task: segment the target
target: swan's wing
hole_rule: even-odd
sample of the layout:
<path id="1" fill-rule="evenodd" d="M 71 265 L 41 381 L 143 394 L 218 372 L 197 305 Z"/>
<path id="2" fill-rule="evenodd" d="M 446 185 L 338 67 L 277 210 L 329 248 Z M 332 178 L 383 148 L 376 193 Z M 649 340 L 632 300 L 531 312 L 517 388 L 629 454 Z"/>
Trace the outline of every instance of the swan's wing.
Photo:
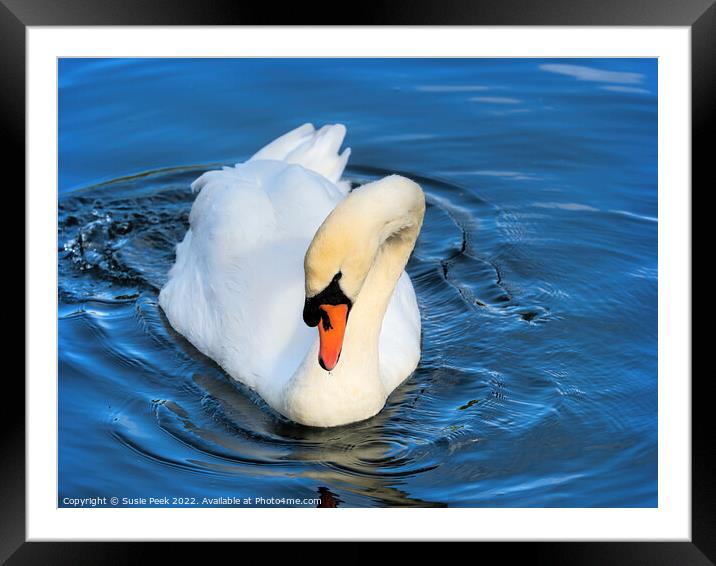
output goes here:
<path id="1" fill-rule="evenodd" d="M 316 131 L 311 123 L 307 123 L 281 136 L 257 152 L 249 161 L 266 160 L 277 160 L 293 164 L 297 164 L 322 175 L 333 183 L 338 185 L 346 195 L 350 187 L 340 180 L 351 152 L 350 148 L 346 148 L 342 153 L 338 153 L 346 134 L 346 128 L 343 124 L 326 125 Z"/>
<path id="2" fill-rule="evenodd" d="M 249 161 L 258 160 L 272 160 L 283 161 L 291 152 L 310 139 L 315 132 L 313 124 L 307 123 L 286 133 L 272 141 L 254 154 Z"/>
<path id="3" fill-rule="evenodd" d="M 302 310 L 304 295 L 303 257 L 314 234 L 327 215 L 344 196 L 341 190 L 325 177 L 303 167 L 273 160 L 256 160 L 230 168 L 204 173 L 192 186 L 199 191 L 190 214 L 190 229 L 176 250 L 176 261 L 169 274 L 169 280 L 160 293 L 159 301 L 171 325 L 203 353 L 215 360 L 232 376 L 257 390 L 266 399 L 296 370 L 316 334 L 303 323 Z"/>

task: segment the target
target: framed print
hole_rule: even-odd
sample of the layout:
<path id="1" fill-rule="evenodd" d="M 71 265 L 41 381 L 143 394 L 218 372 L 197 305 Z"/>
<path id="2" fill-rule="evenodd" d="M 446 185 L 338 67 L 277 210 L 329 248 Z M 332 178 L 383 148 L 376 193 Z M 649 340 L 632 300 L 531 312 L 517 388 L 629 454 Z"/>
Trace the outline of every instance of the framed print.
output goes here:
<path id="1" fill-rule="evenodd" d="M 629 1 L 597 15 L 592 6 L 509 4 L 494 12 L 478 6 L 421 4 L 398 12 L 358 6 L 354 25 L 262 26 L 262 16 L 224 21 L 220 11 L 191 4 L 178 8 L 6 2 L 2 9 L 6 131 L 12 135 L 8 170 L 24 171 L 26 223 L 26 377 L 23 415 L 8 422 L 3 477 L 3 556 L 11 562 L 85 562 L 90 554 L 130 562 L 147 551 L 127 541 L 500 541 L 506 552 L 553 562 L 636 561 L 707 564 L 714 557 L 712 461 L 701 382 L 691 374 L 691 185 L 706 175 L 704 136 L 712 103 L 715 8 L 705 1 L 670 7 Z"/>

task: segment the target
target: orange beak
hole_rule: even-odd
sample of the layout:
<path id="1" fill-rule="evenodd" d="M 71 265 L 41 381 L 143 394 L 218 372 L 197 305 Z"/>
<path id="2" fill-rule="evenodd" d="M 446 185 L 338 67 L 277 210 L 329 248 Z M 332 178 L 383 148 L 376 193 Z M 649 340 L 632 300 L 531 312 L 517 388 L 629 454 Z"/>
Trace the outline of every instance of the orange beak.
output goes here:
<path id="1" fill-rule="evenodd" d="M 347 319 L 348 309 L 348 305 L 344 304 L 334 305 L 329 305 L 323 304 L 319 308 L 322 312 L 321 320 L 318 325 L 320 341 L 319 362 L 325 370 L 330 371 L 335 367 L 339 359 L 342 348 Z"/>

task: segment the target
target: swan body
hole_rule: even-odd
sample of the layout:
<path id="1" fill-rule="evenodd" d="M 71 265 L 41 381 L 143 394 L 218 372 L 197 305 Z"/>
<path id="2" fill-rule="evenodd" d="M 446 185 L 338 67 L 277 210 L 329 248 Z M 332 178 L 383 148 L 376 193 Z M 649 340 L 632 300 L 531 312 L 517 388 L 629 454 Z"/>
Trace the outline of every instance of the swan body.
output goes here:
<path id="1" fill-rule="evenodd" d="M 307 425 L 325 427 L 345 424 L 371 417 L 381 410 L 389 394 L 415 370 L 420 357 L 420 316 L 412 284 L 404 268 L 421 226 L 425 207 L 423 192 L 416 183 L 395 175 L 350 191 L 349 183 L 340 180 L 351 150 L 338 153 L 346 132 L 343 125 L 325 126 L 317 131 L 308 123 L 276 139 L 244 163 L 203 174 L 191 186 L 198 193 L 190 212 L 190 227 L 176 250 L 176 260 L 158 300 L 170 324 L 200 351 L 217 362 L 233 378 L 253 389 L 275 410 L 291 420 Z"/>

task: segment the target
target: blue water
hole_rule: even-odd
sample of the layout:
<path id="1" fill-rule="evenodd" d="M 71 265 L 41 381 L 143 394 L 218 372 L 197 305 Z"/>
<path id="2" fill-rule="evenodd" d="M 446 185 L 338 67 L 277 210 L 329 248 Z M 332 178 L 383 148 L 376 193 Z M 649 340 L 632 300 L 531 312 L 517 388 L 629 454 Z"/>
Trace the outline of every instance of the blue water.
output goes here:
<path id="1" fill-rule="evenodd" d="M 657 67 L 656 59 L 383 59 L 379 60 L 149 59 L 63 59 L 59 61 L 59 506 L 71 505 L 66 498 L 117 497 L 148 499 L 127 505 L 164 505 L 148 498 L 169 497 L 169 505 L 214 505 L 203 498 L 264 497 L 263 505 L 558 507 L 652 507 L 657 505 Z M 305 122 L 346 124 L 353 153 L 346 177 L 357 184 L 397 171 L 420 182 L 429 198 L 423 231 L 407 268 L 415 286 L 423 320 L 423 353 L 417 372 L 391 396 L 380 415 L 355 425 L 325 430 L 302 427 L 279 417 L 170 328 L 156 300 L 173 260 L 173 247 L 185 234 L 192 197 L 187 185 L 204 170 L 244 160 L 265 143 Z"/>

